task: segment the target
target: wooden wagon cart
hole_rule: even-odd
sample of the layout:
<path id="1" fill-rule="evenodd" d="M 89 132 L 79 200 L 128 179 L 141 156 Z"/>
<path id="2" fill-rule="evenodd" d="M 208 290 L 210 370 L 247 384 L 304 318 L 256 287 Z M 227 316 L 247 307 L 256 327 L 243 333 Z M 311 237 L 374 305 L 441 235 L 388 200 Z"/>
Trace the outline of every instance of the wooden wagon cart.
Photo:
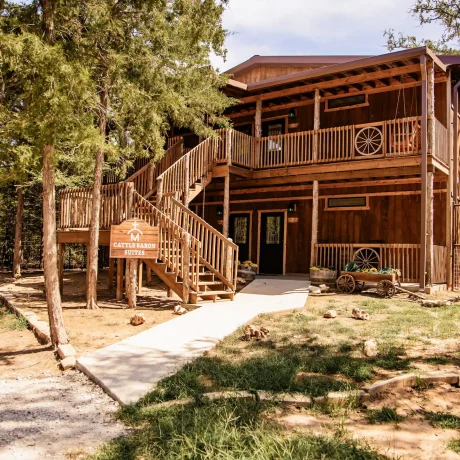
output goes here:
<path id="1" fill-rule="evenodd" d="M 381 273 L 369 271 L 373 269 L 378 270 L 380 263 L 380 259 L 378 254 L 374 249 L 368 248 L 362 248 L 355 252 L 353 259 L 354 265 L 358 271 L 341 271 L 337 283 L 337 287 L 340 292 L 347 293 L 360 292 L 364 287 L 366 283 L 370 283 L 377 284 L 377 293 L 383 297 L 393 297 L 400 285 L 398 273 Z"/>

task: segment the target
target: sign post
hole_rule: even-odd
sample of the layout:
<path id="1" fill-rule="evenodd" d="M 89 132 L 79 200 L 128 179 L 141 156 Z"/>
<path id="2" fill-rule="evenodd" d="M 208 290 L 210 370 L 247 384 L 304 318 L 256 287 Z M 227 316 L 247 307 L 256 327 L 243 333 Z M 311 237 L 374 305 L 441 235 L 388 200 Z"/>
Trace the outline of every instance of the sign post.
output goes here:
<path id="1" fill-rule="evenodd" d="M 110 258 L 140 259 L 158 259 L 159 255 L 159 231 L 158 227 L 153 227 L 146 222 L 140 219 L 129 219 L 118 225 L 112 225 L 110 235 Z"/>

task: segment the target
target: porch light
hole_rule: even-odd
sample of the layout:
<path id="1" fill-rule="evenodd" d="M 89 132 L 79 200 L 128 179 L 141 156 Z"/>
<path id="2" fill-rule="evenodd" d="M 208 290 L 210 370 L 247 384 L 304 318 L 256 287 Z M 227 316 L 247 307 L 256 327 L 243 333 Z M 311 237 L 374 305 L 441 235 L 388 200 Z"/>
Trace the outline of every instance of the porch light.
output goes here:
<path id="1" fill-rule="evenodd" d="M 296 210 L 296 204 L 292 203 L 289 204 L 287 209 L 288 213 L 294 213 Z"/>
<path id="2" fill-rule="evenodd" d="M 223 208 L 222 206 L 218 206 L 217 209 L 216 213 L 218 217 L 219 216 L 223 216 Z"/>
<path id="3" fill-rule="evenodd" d="M 289 116 L 289 119 L 293 119 L 297 118 L 297 110 L 294 108 L 295 109 L 291 109 L 288 116 Z"/>

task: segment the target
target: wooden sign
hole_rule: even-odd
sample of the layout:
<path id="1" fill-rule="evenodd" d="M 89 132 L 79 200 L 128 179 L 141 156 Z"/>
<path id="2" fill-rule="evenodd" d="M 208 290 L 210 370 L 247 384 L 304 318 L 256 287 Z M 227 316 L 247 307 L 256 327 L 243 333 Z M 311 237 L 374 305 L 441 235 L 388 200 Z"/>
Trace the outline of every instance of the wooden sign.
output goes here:
<path id="1" fill-rule="evenodd" d="M 298 217 L 288 217 L 288 223 L 298 223 L 299 219 Z"/>
<path id="2" fill-rule="evenodd" d="M 111 226 L 110 239 L 110 258 L 154 259 L 159 258 L 159 231 L 158 227 L 153 227 L 146 222 L 140 219 L 125 220 L 122 224 Z"/>

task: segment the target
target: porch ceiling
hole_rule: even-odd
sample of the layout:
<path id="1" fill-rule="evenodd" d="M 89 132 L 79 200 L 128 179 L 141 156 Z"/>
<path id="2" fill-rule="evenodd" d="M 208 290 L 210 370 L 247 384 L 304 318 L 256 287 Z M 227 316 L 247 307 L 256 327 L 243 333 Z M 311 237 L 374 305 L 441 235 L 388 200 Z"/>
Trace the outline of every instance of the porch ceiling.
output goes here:
<path id="1" fill-rule="evenodd" d="M 421 84 L 420 56 L 426 54 L 434 61 L 437 82 L 446 78 L 444 64 L 426 47 L 393 53 L 337 64 L 248 84 L 246 89 L 233 87 L 229 92 L 240 99 L 241 103 L 229 110 L 227 116 L 232 117 L 243 116 L 255 114 L 255 104 L 258 99 L 264 101 L 264 111 L 279 110 L 313 103 L 315 90 L 319 88 L 322 99 L 332 98 L 359 92 L 373 93 L 408 87 Z"/>

